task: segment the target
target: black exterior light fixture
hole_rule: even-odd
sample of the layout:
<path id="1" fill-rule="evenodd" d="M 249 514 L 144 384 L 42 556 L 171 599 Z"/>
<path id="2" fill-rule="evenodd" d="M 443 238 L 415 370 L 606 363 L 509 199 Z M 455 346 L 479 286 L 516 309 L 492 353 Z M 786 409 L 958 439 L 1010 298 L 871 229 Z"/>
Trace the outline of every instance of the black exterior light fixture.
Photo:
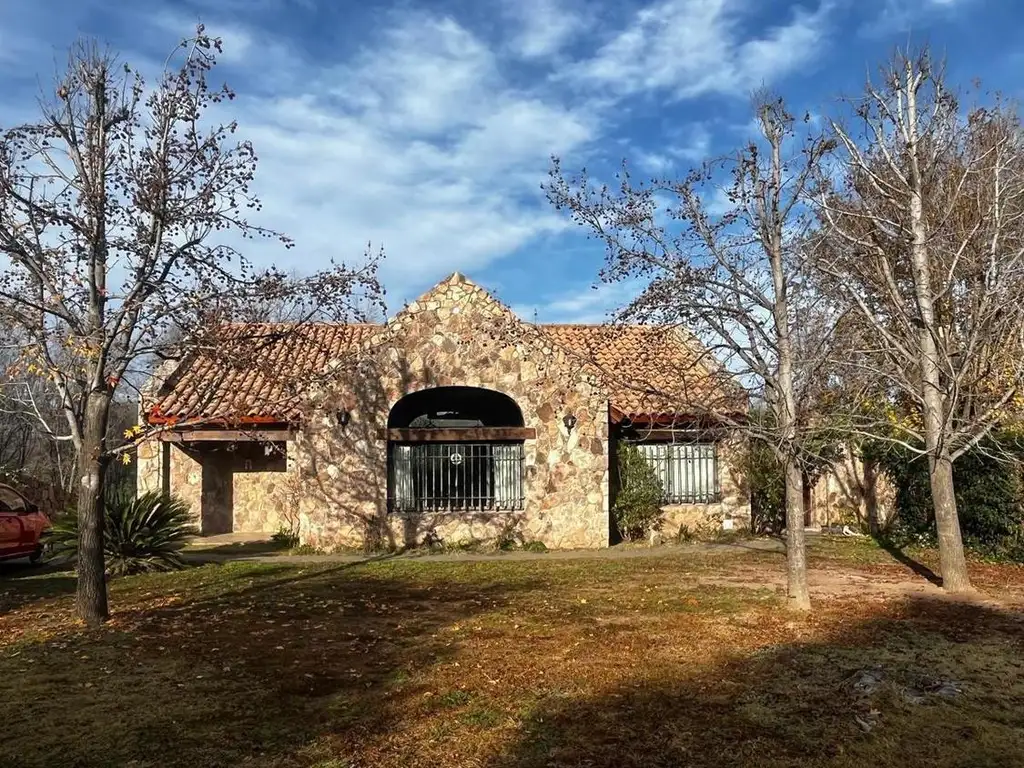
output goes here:
<path id="1" fill-rule="evenodd" d="M 577 424 L 577 420 L 576 416 L 570 413 L 565 415 L 563 419 L 563 422 L 568 432 L 571 432 L 576 425 Z"/>
<path id="2" fill-rule="evenodd" d="M 341 410 L 335 414 L 338 425 L 344 429 L 351 421 L 351 415 L 350 411 L 346 410 Z"/>

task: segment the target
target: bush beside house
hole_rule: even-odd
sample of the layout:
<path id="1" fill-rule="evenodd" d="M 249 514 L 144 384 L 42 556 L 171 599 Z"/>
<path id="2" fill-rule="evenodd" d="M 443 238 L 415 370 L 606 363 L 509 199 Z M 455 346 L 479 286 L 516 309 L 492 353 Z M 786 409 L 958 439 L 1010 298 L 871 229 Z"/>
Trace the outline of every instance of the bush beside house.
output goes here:
<path id="1" fill-rule="evenodd" d="M 1024 447 L 1019 439 L 999 434 L 954 462 L 955 493 L 964 542 L 967 547 L 985 556 L 1024 561 Z M 896 488 L 896 517 L 885 534 L 897 546 L 912 543 L 933 544 L 936 540 L 926 457 L 894 444 L 876 444 L 868 448 Z"/>
<path id="2" fill-rule="evenodd" d="M 638 541 L 646 539 L 652 532 L 660 528 L 661 509 L 664 492 L 662 484 L 655 469 L 649 464 L 635 446 L 623 443 L 618 450 L 619 488 L 613 508 L 614 519 L 620 535 L 624 541 Z"/>
<path id="3" fill-rule="evenodd" d="M 165 496 L 158 492 L 147 492 L 136 497 L 132 494 L 120 494 L 108 499 L 105 505 L 105 518 L 104 557 L 108 574 L 119 576 L 145 572 L 177 570 L 185 566 L 181 554 L 190 537 L 196 535 L 189 506 L 179 499 Z M 77 557 L 78 531 L 78 517 L 72 513 L 55 522 L 51 542 L 53 557 L 75 561 Z"/>

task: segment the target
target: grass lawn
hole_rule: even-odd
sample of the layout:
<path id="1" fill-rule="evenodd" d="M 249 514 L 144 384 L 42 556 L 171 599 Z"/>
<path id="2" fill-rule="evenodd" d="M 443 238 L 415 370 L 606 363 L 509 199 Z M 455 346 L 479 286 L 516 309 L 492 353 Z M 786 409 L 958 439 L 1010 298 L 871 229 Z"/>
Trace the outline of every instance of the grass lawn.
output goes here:
<path id="1" fill-rule="evenodd" d="M 9 565 L 0 570 L 0 766 L 314 766 L 329 768 L 485 766 L 491 768 L 566 766 L 1007 766 L 1024 764 L 1024 631 L 1019 612 L 1024 576 L 1020 568 L 978 565 L 974 575 L 1003 604 L 960 603 L 891 585 L 923 580 L 876 547 L 841 542 L 819 546 L 810 560 L 836 583 L 863 584 L 855 591 L 818 589 L 813 615 L 796 619 L 783 609 L 776 585 L 784 569 L 779 553 L 676 553 L 650 557 L 452 562 L 385 560 L 366 564 L 245 562 L 200 566 L 181 573 L 120 579 L 110 586 L 114 619 L 100 631 L 85 631 L 71 617 L 73 579 L 61 573 L 36 574 Z"/>

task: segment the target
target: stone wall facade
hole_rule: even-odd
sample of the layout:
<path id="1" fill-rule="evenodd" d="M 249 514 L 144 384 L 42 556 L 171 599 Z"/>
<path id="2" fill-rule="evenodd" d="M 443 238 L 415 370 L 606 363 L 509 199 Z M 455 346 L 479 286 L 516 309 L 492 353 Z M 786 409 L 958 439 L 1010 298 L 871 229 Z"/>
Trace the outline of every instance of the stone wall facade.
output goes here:
<path id="1" fill-rule="evenodd" d="M 742 452 L 746 449 L 740 440 L 726 440 L 718 444 L 718 467 L 720 498 L 719 502 L 706 504 L 679 504 L 662 507 L 660 538 L 666 540 L 677 540 L 689 537 L 706 538 L 722 530 L 742 530 L 750 528 L 751 518 L 749 489 L 741 469 Z"/>
<path id="2" fill-rule="evenodd" d="M 855 527 L 864 527 L 873 531 L 884 529 L 895 515 L 896 507 L 896 489 L 874 463 L 864 461 L 852 451 L 847 451 L 840 460 L 834 463 L 817 481 L 809 493 L 808 524 L 815 526 L 829 526 L 849 524 Z"/>
<path id="3" fill-rule="evenodd" d="M 254 443 L 196 443 L 186 446 L 149 440 L 139 445 L 137 481 L 139 491 L 168 490 L 189 505 L 197 528 L 204 536 L 235 531 L 273 533 L 280 528 L 293 528 L 295 504 L 291 490 L 294 473 L 290 472 L 283 443 L 271 444 L 273 451 L 267 455 L 264 444 Z"/>
<path id="4" fill-rule="evenodd" d="M 299 529 L 302 540 L 319 547 L 407 547 L 422 544 L 425 539 L 453 543 L 491 539 L 503 532 L 555 548 L 605 547 L 609 540 L 608 477 L 608 399 L 592 377 L 475 284 L 455 276 L 400 313 L 369 341 L 356 367 L 346 369 L 337 386 L 318 394 L 296 443 L 299 488 Z M 479 387 L 507 395 L 520 407 L 526 427 L 536 430 L 536 438 L 524 440 L 524 504 L 522 510 L 490 513 L 438 513 L 415 516 L 387 513 L 387 441 L 380 436 L 392 408 L 402 397 L 421 390 L 447 386 Z M 342 410 L 350 414 L 350 423 L 340 427 L 334 415 Z M 570 412 L 577 420 L 569 430 L 562 419 Z"/>
<path id="5" fill-rule="evenodd" d="M 292 530 L 303 544 L 326 550 L 342 548 L 399 549 L 434 542 L 457 544 L 506 538 L 523 542 L 540 542 L 553 549 L 607 547 L 612 534 L 609 495 L 610 432 L 608 395 L 593 372 L 535 326 L 523 322 L 481 288 L 456 273 L 382 326 L 346 359 L 331 361 L 329 380 L 308 386 L 302 425 L 284 451 L 266 457 L 249 454 L 263 446 L 229 448 L 215 443 L 173 445 L 168 459 L 161 459 L 159 447 L 139 446 L 139 488 L 160 487 L 162 470 L 168 470 L 170 490 L 190 503 L 204 532 Z M 387 428 L 392 408 L 407 395 L 439 387 L 473 387 L 503 394 L 515 402 L 532 437 L 523 440 L 523 508 L 512 511 L 409 514 L 389 511 Z M 696 516 L 704 523 L 750 516 L 745 490 L 728 451 L 720 457 L 722 501 L 717 504 L 666 508 L 666 529 L 674 534 Z M 564 417 L 572 415 L 576 422 L 567 428 Z"/>
<path id="6" fill-rule="evenodd" d="M 169 491 L 188 504 L 193 513 L 197 526 L 199 525 L 202 503 L 203 465 L 199 462 L 202 458 L 201 452 L 185 450 L 178 446 L 155 440 L 148 440 L 139 445 L 137 451 L 137 483 L 139 492 L 158 491 Z"/>

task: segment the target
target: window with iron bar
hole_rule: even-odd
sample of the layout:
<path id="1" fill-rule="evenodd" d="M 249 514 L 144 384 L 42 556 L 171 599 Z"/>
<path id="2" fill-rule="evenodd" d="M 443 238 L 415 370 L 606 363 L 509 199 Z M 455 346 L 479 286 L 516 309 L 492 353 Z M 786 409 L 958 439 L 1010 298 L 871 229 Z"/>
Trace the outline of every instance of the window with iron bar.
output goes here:
<path id="1" fill-rule="evenodd" d="M 524 506 L 523 443 L 508 442 L 466 443 L 423 442 L 419 443 L 392 443 L 390 447 L 389 468 L 389 497 L 392 511 L 403 513 L 452 511 L 472 512 L 521 510 Z"/>
<path id="2" fill-rule="evenodd" d="M 675 504 L 686 503 L 716 503 L 721 498 L 719 481 L 717 443 L 647 443 L 641 442 L 634 445 L 650 466 L 654 468 L 661 480 L 664 491 L 663 499 L 665 503 Z"/>

